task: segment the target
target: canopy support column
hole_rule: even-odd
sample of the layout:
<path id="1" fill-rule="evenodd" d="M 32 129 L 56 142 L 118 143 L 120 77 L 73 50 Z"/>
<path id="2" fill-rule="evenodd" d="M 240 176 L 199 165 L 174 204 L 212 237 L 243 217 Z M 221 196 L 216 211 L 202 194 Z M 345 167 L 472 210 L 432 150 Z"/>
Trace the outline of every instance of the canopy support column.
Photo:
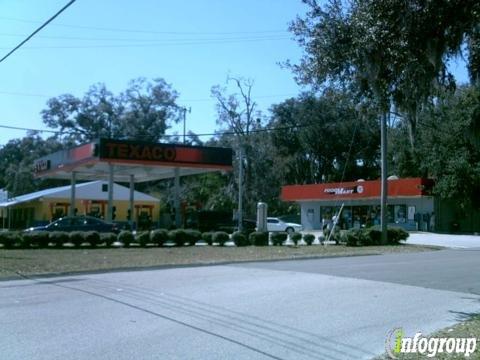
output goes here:
<path id="1" fill-rule="evenodd" d="M 72 171 L 71 176 L 71 182 L 70 201 L 69 216 L 73 216 L 75 215 L 76 201 L 76 172 L 74 171 Z"/>
<path id="2" fill-rule="evenodd" d="M 175 222 L 176 228 L 180 228 L 181 227 L 181 223 L 180 202 L 180 169 L 175 167 L 174 172 L 174 198 L 175 218 Z"/>
<path id="3" fill-rule="evenodd" d="M 114 176 L 114 165 L 110 163 L 109 164 L 109 172 L 108 193 L 108 202 L 107 217 L 107 221 L 110 222 L 113 220 L 113 196 Z"/>
<path id="4" fill-rule="evenodd" d="M 134 216 L 134 176 L 132 173 L 130 176 L 130 182 L 129 191 L 130 189 L 129 198 L 129 209 L 130 215 L 128 221 L 129 219 L 130 230 L 131 228 L 133 231 Z"/>

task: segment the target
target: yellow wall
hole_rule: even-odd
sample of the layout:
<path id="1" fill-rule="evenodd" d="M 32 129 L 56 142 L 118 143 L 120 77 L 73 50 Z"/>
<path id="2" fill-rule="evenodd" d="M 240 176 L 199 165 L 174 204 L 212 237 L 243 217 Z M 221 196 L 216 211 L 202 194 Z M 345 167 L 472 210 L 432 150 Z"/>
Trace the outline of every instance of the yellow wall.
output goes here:
<path id="1" fill-rule="evenodd" d="M 38 200 L 30 201 L 32 202 L 23 203 L 10 207 L 11 212 L 15 210 L 33 208 L 33 222 L 50 222 L 52 219 L 51 209 L 50 204 L 63 203 L 70 203 L 69 199 L 63 199 L 57 198 L 53 199 L 49 198 L 43 198 L 42 201 Z M 127 211 L 129 207 L 129 201 L 114 201 L 113 204 L 116 208 L 116 216 L 115 221 L 127 221 Z M 135 201 L 134 205 L 153 205 L 152 214 L 152 221 L 157 222 L 159 218 L 160 207 L 159 202 L 147 201 Z M 75 206 L 78 210 L 77 215 L 86 215 L 86 207 L 84 201 L 76 199 Z M 107 204 L 105 204 L 105 219 L 107 214 Z M 24 210 L 16 213 L 25 214 L 28 212 Z M 136 222 L 136 212 L 134 211 L 133 215 Z M 33 223 L 29 223 L 25 225 L 30 227 Z"/>

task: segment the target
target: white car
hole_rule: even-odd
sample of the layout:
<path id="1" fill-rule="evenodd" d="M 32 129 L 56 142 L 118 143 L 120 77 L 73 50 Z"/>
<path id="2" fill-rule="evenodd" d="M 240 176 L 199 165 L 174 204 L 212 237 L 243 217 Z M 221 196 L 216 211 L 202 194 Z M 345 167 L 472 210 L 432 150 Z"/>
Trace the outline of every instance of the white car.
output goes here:
<path id="1" fill-rule="evenodd" d="M 285 222 L 278 218 L 274 217 L 267 217 L 267 230 L 270 232 L 285 232 L 290 233 L 302 231 L 302 225 L 295 223 L 293 223 Z"/>

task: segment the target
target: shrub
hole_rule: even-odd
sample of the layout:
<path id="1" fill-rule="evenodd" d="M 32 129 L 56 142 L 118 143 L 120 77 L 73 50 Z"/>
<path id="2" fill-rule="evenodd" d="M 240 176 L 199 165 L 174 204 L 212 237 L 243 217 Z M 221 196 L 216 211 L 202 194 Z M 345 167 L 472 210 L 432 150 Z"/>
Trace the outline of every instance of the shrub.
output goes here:
<path id="1" fill-rule="evenodd" d="M 218 229 L 221 232 L 225 232 L 229 234 L 233 234 L 231 233 L 235 232 L 235 227 L 233 226 L 219 226 Z"/>
<path id="2" fill-rule="evenodd" d="M 69 234 L 66 232 L 59 231 L 55 231 L 49 234 L 49 238 L 50 242 L 54 243 L 56 247 L 62 247 L 64 243 L 68 242 L 69 240 Z"/>
<path id="3" fill-rule="evenodd" d="M 168 239 L 168 231 L 165 229 L 156 229 L 158 230 L 153 230 L 150 234 L 150 241 L 158 246 L 163 246 L 163 245 Z"/>
<path id="4" fill-rule="evenodd" d="M 255 246 L 268 246 L 269 242 L 269 236 L 268 232 L 259 232 L 255 231 L 257 232 L 252 232 L 249 237 L 250 243 Z"/>
<path id="5" fill-rule="evenodd" d="M 361 241 L 361 229 L 350 229 L 346 232 L 345 236 L 346 240 L 346 245 L 349 246 L 361 246 L 363 245 Z"/>
<path id="6" fill-rule="evenodd" d="M 303 238 L 305 242 L 308 246 L 311 246 L 315 239 L 315 236 L 312 234 L 305 234 L 303 237 Z"/>
<path id="7" fill-rule="evenodd" d="M 287 239 L 288 235 L 286 232 L 273 232 L 271 236 L 272 244 L 275 246 L 280 245 L 278 246 L 282 246 L 284 242 Z"/>
<path id="8" fill-rule="evenodd" d="M 213 232 L 206 232 L 202 233 L 202 240 L 206 242 L 208 245 L 212 245 L 213 243 Z"/>
<path id="9" fill-rule="evenodd" d="M 172 230 L 168 233 L 169 239 L 173 241 L 174 242 L 176 246 L 182 246 L 185 244 L 186 240 L 186 234 L 184 230 L 182 229 L 175 229 L 177 230 Z"/>
<path id="10" fill-rule="evenodd" d="M 100 236 L 101 242 L 105 243 L 105 246 L 110 247 L 112 246 L 115 241 L 117 241 L 117 234 L 113 233 L 101 233 Z"/>
<path id="11" fill-rule="evenodd" d="M 0 233 L 0 243 L 3 243 L 4 247 L 5 248 L 10 249 L 14 247 L 17 244 L 22 242 L 22 239 L 19 233 L 14 231 L 3 231 L 1 232 Z"/>
<path id="12" fill-rule="evenodd" d="M 186 242 L 191 246 L 195 245 L 195 244 L 198 240 L 202 239 L 202 235 L 200 231 L 192 229 L 187 229 L 185 230 L 186 238 Z"/>
<path id="13" fill-rule="evenodd" d="M 100 236 L 98 232 L 96 231 L 89 231 L 85 233 L 84 237 L 86 242 L 91 243 L 89 244 L 93 247 L 97 246 L 100 242 Z"/>
<path id="14" fill-rule="evenodd" d="M 213 234 L 212 238 L 213 242 L 218 243 L 219 246 L 224 246 L 224 245 L 229 239 L 229 234 L 225 232 L 219 231 L 214 233 Z"/>
<path id="15" fill-rule="evenodd" d="M 74 231 L 69 234 L 69 241 L 74 244 L 75 247 L 80 247 L 81 245 L 85 240 L 85 233 L 80 231 Z"/>
<path id="16" fill-rule="evenodd" d="M 405 240 L 409 237 L 409 233 L 402 228 L 396 227 L 388 227 L 387 232 L 388 244 L 393 245 L 394 245 L 398 244 L 401 240 Z"/>
<path id="17" fill-rule="evenodd" d="M 371 228 L 363 229 L 351 229 L 346 232 L 346 242 L 347 246 L 376 246 L 381 245 L 381 231 L 380 227 L 376 226 Z M 401 228 L 389 227 L 387 230 L 387 245 L 396 245 L 402 240 L 406 240 L 409 236 L 408 232 Z"/>
<path id="18" fill-rule="evenodd" d="M 336 241 L 335 242 L 336 246 L 337 245 L 341 243 L 346 243 L 346 231 L 344 230 L 337 230 L 331 235 L 330 240 Z M 320 235 L 319 238 L 319 239 L 321 243 L 326 240 L 326 238 L 320 239 Z"/>
<path id="19" fill-rule="evenodd" d="M 144 247 L 146 247 L 150 240 L 150 234 L 148 231 L 144 231 L 144 232 L 137 233 L 136 238 L 137 243 L 141 246 Z"/>
<path id="20" fill-rule="evenodd" d="M 31 245 L 35 245 L 40 247 L 44 247 L 48 246 L 49 240 L 49 233 L 46 231 L 30 231 L 28 232 L 24 232 L 22 235 L 23 241 L 22 239 L 22 244 L 24 247 L 28 247 Z"/>
<path id="21" fill-rule="evenodd" d="M 293 242 L 295 246 L 297 246 L 299 241 L 302 239 L 302 234 L 297 232 L 296 232 L 292 234 L 291 233 L 290 237 Z"/>
<path id="22" fill-rule="evenodd" d="M 129 231 L 124 230 L 120 232 L 118 236 L 118 241 L 122 242 L 124 247 L 129 247 L 132 242 L 134 242 L 134 238 L 133 234 Z"/>
<path id="23" fill-rule="evenodd" d="M 238 231 L 232 234 L 232 239 L 234 243 L 237 247 L 247 246 L 250 244 L 245 235 L 241 232 Z"/>

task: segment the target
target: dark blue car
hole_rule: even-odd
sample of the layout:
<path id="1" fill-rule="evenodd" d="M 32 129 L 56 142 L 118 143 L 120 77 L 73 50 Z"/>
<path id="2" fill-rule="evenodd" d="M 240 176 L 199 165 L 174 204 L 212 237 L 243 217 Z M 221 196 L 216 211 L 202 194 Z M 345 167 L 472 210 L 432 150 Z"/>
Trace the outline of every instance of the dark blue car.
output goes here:
<path id="1" fill-rule="evenodd" d="M 65 232 L 80 231 L 95 231 L 105 233 L 118 233 L 119 229 L 117 225 L 113 223 L 109 223 L 97 218 L 88 216 L 76 216 L 74 217 L 64 217 L 57 220 L 45 226 L 32 227 L 27 229 L 26 231 L 61 231 Z"/>

